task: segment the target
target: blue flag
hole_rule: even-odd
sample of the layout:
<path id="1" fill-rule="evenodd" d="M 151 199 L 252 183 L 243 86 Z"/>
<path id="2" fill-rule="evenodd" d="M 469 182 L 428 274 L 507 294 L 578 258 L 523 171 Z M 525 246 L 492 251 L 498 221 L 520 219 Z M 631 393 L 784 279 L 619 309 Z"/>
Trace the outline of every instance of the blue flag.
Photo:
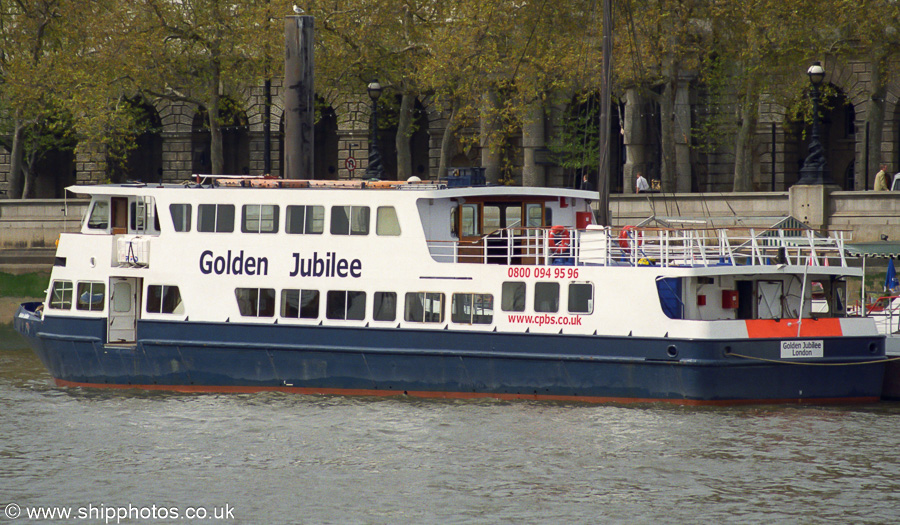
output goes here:
<path id="1" fill-rule="evenodd" d="M 887 271 L 885 283 L 885 292 L 890 291 L 895 288 L 900 287 L 900 283 L 898 280 L 893 260 L 894 259 L 890 257 Z"/>

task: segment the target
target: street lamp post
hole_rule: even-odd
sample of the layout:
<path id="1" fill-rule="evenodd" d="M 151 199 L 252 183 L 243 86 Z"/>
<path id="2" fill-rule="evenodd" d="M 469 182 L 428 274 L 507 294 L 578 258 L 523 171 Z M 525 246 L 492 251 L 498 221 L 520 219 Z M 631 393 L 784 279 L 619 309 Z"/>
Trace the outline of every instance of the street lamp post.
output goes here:
<path id="1" fill-rule="evenodd" d="M 820 94 L 819 88 L 824 79 L 825 71 L 820 62 L 816 61 L 809 68 L 807 72 L 812 86 L 811 94 L 813 103 L 813 121 L 810 141 L 808 147 L 808 154 L 800 171 L 800 178 L 796 184 L 800 185 L 821 185 L 834 184 L 827 168 L 824 148 L 820 142 L 819 99 Z"/>
<path id="2" fill-rule="evenodd" d="M 382 93 L 382 86 L 375 80 L 367 85 L 368 94 L 372 101 L 371 129 L 370 129 L 369 152 L 368 165 L 366 169 L 366 174 L 367 178 L 383 179 L 384 174 L 384 169 L 380 150 L 378 144 L 377 127 L 378 129 L 377 114 L 377 102 Z"/>

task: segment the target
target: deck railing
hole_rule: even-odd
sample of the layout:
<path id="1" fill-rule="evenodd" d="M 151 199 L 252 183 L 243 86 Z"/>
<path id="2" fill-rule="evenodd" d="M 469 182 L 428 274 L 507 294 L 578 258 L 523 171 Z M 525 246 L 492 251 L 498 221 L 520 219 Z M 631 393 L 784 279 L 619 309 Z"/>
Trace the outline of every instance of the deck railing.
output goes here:
<path id="1" fill-rule="evenodd" d="M 438 262 L 516 265 L 597 265 L 614 266 L 643 265 L 687 267 L 725 265 L 778 265 L 847 266 L 844 247 L 850 236 L 848 232 L 834 231 L 823 236 L 812 230 L 732 228 L 728 229 L 694 229 L 589 227 L 581 230 L 556 226 L 552 228 L 511 228 L 497 230 L 488 235 L 470 240 L 428 241 L 429 252 Z"/>

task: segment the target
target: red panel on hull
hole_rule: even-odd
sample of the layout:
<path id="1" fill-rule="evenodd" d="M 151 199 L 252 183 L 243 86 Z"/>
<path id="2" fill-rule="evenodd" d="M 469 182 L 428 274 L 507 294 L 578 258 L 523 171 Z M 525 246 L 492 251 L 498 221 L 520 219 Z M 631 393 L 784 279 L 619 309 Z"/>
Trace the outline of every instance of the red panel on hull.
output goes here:
<path id="1" fill-rule="evenodd" d="M 761 320 L 745 320 L 749 338 L 794 338 L 798 337 L 797 319 Z M 815 320 L 810 318 L 802 320 L 799 337 L 835 337 L 843 335 L 839 318 L 832 318 Z"/>

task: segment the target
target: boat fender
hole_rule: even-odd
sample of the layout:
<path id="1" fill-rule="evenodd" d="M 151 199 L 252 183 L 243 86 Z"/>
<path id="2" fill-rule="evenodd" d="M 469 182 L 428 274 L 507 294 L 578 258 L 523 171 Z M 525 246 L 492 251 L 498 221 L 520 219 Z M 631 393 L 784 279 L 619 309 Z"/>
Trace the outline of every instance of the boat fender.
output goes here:
<path id="1" fill-rule="evenodd" d="M 561 225 L 554 225 L 550 230 L 550 237 L 551 251 L 553 255 L 561 255 L 566 253 L 570 245 L 570 239 L 569 232 Z"/>
<path id="2" fill-rule="evenodd" d="M 618 236 L 618 243 L 620 247 L 627 254 L 631 252 L 632 245 L 640 246 L 643 242 L 642 236 L 635 226 L 630 225 L 623 227 Z"/>

